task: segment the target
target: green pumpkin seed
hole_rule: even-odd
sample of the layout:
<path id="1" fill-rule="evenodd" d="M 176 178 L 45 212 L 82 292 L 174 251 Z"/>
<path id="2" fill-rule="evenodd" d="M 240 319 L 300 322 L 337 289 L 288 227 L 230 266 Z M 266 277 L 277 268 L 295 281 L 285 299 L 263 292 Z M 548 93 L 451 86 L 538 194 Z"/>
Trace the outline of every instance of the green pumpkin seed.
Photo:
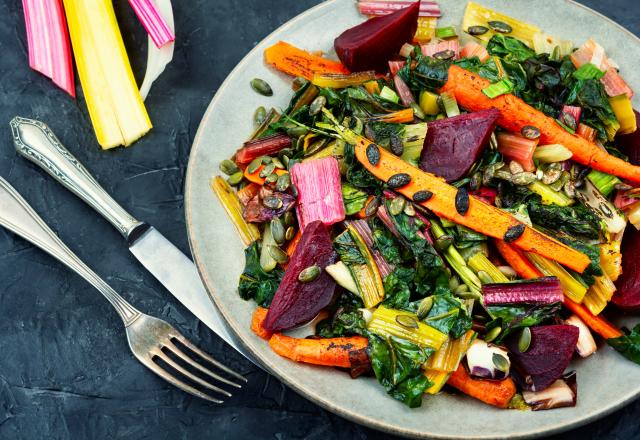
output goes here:
<path id="1" fill-rule="evenodd" d="M 272 160 L 272 162 L 277 169 L 285 169 L 285 167 L 284 165 L 279 158 L 275 157 L 273 157 Z"/>
<path id="2" fill-rule="evenodd" d="M 456 289 L 460 284 L 460 282 L 458 278 L 456 277 L 451 277 L 449 281 L 449 287 L 452 291 Z"/>
<path id="3" fill-rule="evenodd" d="M 498 353 L 493 353 L 492 360 L 493 363 L 496 369 L 505 373 L 509 371 L 510 364 L 508 360 L 505 356 Z"/>
<path id="4" fill-rule="evenodd" d="M 250 84 L 253 89 L 253 90 L 262 95 L 267 96 L 271 96 L 273 95 L 273 91 L 269 84 L 265 81 L 261 79 L 257 78 L 253 78 L 255 79 L 251 80 Z"/>
<path id="5" fill-rule="evenodd" d="M 474 25 L 476 26 L 471 26 L 467 29 L 467 33 L 474 36 L 482 35 L 489 31 L 487 27 L 479 25 Z"/>
<path id="6" fill-rule="evenodd" d="M 323 149 L 329 141 L 327 138 L 323 138 L 316 141 L 311 144 L 307 149 L 304 154 L 305 158 L 313 155 Z"/>
<path id="7" fill-rule="evenodd" d="M 550 185 L 554 183 L 560 179 L 562 174 L 562 170 L 549 169 L 543 174 L 542 181 L 545 184 Z"/>
<path id="8" fill-rule="evenodd" d="M 482 296 L 480 292 L 473 290 L 475 291 L 467 291 L 461 292 L 456 294 L 459 298 L 467 300 L 481 300 Z"/>
<path id="9" fill-rule="evenodd" d="M 269 156 L 262 156 L 261 159 L 262 159 L 262 163 L 265 165 L 272 163 L 272 158 Z"/>
<path id="10" fill-rule="evenodd" d="M 271 245 L 270 244 L 268 250 L 270 255 L 277 263 L 284 264 L 288 262 L 289 258 L 289 257 L 286 252 L 281 249 L 277 246 Z"/>
<path id="11" fill-rule="evenodd" d="M 402 197 L 395 197 L 389 204 L 389 213 L 392 215 L 396 216 L 403 212 L 405 206 L 406 200 Z"/>
<path id="12" fill-rule="evenodd" d="M 511 243 L 515 242 L 519 238 L 520 238 L 526 229 L 524 224 L 519 224 L 514 226 L 510 226 L 504 234 L 503 239 L 506 243 Z"/>
<path id="13" fill-rule="evenodd" d="M 366 155 L 367 159 L 372 166 L 377 166 L 380 160 L 380 152 L 378 146 L 372 143 L 367 146 L 366 151 Z"/>
<path id="14" fill-rule="evenodd" d="M 446 251 L 453 243 L 454 239 L 452 235 L 445 234 L 437 238 L 434 243 L 434 247 L 439 251 L 442 252 Z"/>
<path id="15" fill-rule="evenodd" d="M 426 117 L 425 113 L 423 111 L 419 105 L 415 102 L 412 102 L 410 106 L 413 110 L 414 114 L 414 116 L 422 120 L 424 120 Z"/>
<path id="16" fill-rule="evenodd" d="M 475 172 L 472 176 L 470 181 L 469 184 L 469 188 L 474 191 L 479 189 L 482 183 L 482 173 L 478 172 Z"/>
<path id="17" fill-rule="evenodd" d="M 512 181 L 513 176 L 509 171 L 503 170 L 496 170 L 494 174 L 494 177 L 499 179 L 508 181 Z"/>
<path id="18" fill-rule="evenodd" d="M 531 343 L 531 331 L 529 327 L 525 327 L 522 331 L 519 338 L 518 343 L 518 348 L 521 353 L 525 353 L 529 348 Z"/>
<path id="19" fill-rule="evenodd" d="M 570 180 L 565 183 L 565 184 L 563 188 L 564 193 L 569 197 L 571 198 L 575 197 L 576 193 L 576 186 L 574 182 Z"/>
<path id="20" fill-rule="evenodd" d="M 293 226 L 289 226 L 286 230 L 285 234 L 285 238 L 288 242 L 289 241 L 295 236 L 296 232 L 295 228 Z"/>
<path id="21" fill-rule="evenodd" d="M 395 319 L 398 324 L 406 328 L 411 329 L 417 329 L 419 328 L 418 321 L 413 316 L 400 314 L 401 315 L 397 315 Z"/>
<path id="22" fill-rule="evenodd" d="M 485 338 L 484 336 L 484 341 L 488 343 L 491 342 L 497 338 L 500 334 L 502 330 L 501 327 L 494 327 L 486 333 Z"/>
<path id="23" fill-rule="evenodd" d="M 464 215 L 468 212 L 470 200 L 469 202 L 469 196 L 468 191 L 464 188 L 458 188 L 455 199 L 455 206 L 456 210 L 460 215 Z"/>
<path id="24" fill-rule="evenodd" d="M 281 245 L 285 242 L 285 230 L 283 224 L 279 218 L 276 217 L 271 220 L 270 224 L 271 228 L 271 233 L 276 244 Z"/>
<path id="25" fill-rule="evenodd" d="M 455 56 L 455 52 L 451 49 L 447 49 L 433 54 L 433 58 L 440 60 L 447 60 L 451 59 Z"/>
<path id="26" fill-rule="evenodd" d="M 299 194 L 299 193 L 296 186 L 292 183 L 290 186 L 291 194 L 293 197 L 297 199 Z"/>
<path id="27" fill-rule="evenodd" d="M 292 89 L 295 91 L 299 90 L 302 87 L 308 83 L 308 80 L 305 78 L 301 77 L 297 77 L 293 80 L 292 85 Z"/>
<path id="28" fill-rule="evenodd" d="M 293 226 L 295 222 L 295 218 L 293 213 L 292 211 L 288 211 L 284 214 L 283 218 L 283 222 L 286 227 L 288 227 Z"/>
<path id="29" fill-rule="evenodd" d="M 287 170 L 289 167 L 290 158 L 286 155 L 283 155 L 281 161 L 282 159 L 282 162 L 285 166 Z"/>
<path id="30" fill-rule="evenodd" d="M 378 197 L 374 197 L 366 204 L 364 213 L 366 217 L 370 217 L 376 215 L 378 209 L 380 205 L 380 198 Z"/>
<path id="31" fill-rule="evenodd" d="M 262 170 L 259 173 L 259 177 L 264 178 L 265 178 L 274 172 L 275 168 L 275 165 L 271 163 L 269 164 L 264 166 Z"/>
<path id="32" fill-rule="evenodd" d="M 287 135 L 294 138 L 298 138 L 298 137 L 306 135 L 309 131 L 306 127 L 299 126 L 295 126 L 288 129 L 287 130 Z"/>
<path id="33" fill-rule="evenodd" d="M 494 282 L 494 281 L 491 277 L 486 271 L 481 270 L 477 272 L 477 275 L 480 280 L 482 284 L 489 284 Z"/>
<path id="34" fill-rule="evenodd" d="M 326 104 L 327 100 L 324 96 L 320 95 L 315 98 L 310 105 L 309 110 L 309 114 L 310 116 L 314 116 L 320 113 L 322 109 Z"/>
<path id="35" fill-rule="evenodd" d="M 273 173 L 271 174 L 265 178 L 265 183 L 270 184 L 272 184 L 276 182 L 279 177 L 279 175 L 275 173 Z"/>
<path id="36" fill-rule="evenodd" d="M 433 197 L 433 193 L 429 191 L 423 190 L 421 191 L 417 191 L 413 196 L 413 201 L 417 203 L 421 203 L 429 200 Z"/>
<path id="37" fill-rule="evenodd" d="M 291 182 L 290 176 L 287 172 L 287 174 L 283 174 L 277 177 L 277 179 L 275 189 L 280 192 L 283 192 L 287 190 L 290 186 Z"/>
<path id="38" fill-rule="evenodd" d="M 266 117 L 267 113 L 265 107 L 261 106 L 259 106 L 255 111 L 253 117 L 254 124 L 259 127 L 264 121 Z"/>
<path id="39" fill-rule="evenodd" d="M 537 180 L 536 175 L 530 172 L 523 172 L 515 174 L 511 177 L 512 184 L 513 183 L 520 186 L 527 185 L 528 185 L 536 181 Z"/>
<path id="40" fill-rule="evenodd" d="M 487 23 L 492 30 L 499 33 L 506 34 L 510 33 L 513 31 L 512 27 L 508 24 L 501 21 L 490 21 Z"/>
<path id="41" fill-rule="evenodd" d="M 314 281 L 319 276 L 321 271 L 320 267 L 316 265 L 312 265 L 304 269 L 299 273 L 298 278 L 299 281 L 305 283 Z"/>
<path id="42" fill-rule="evenodd" d="M 255 173 L 262 165 L 262 157 L 259 157 L 250 162 L 248 166 L 247 167 L 247 171 L 250 175 L 251 174 Z"/>
<path id="43" fill-rule="evenodd" d="M 518 276 L 514 269 L 509 266 L 497 266 L 498 270 L 510 280 L 515 280 Z"/>
<path id="44" fill-rule="evenodd" d="M 220 163 L 219 167 L 220 171 L 227 175 L 232 175 L 236 173 L 240 170 L 237 165 L 233 161 L 229 159 L 225 159 Z"/>
<path id="45" fill-rule="evenodd" d="M 411 217 L 415 216 L 416 213 L 414 207 L 412 203 L 407 202 L 405 205 L 404 210 L 403 210 L 406 215 Z"/>
<path id="46" fill-rule="evenodd" d="M 390 188 L 395 189 L 403 187 L 407 185 L 411 182 L 411 178 L 408 174 L 404 173 L 398 173 L 393 175 L 387 180 L 387 184 Z"/>
<path id="47" fill-rule="evenodd" d="M 242 171 L 238 171 L 230 176 L 227 180 L 227 181 L 231 186 L 235 186 L 241 183 L 244 177 L 244 175 Z"/>
<path id="48" fill-rule="evenodd" d="M 430 311 L 433 305 L 433 298 L 431 297 L 425 297 L 420 303 L 417 312 L 418 319 L 423 320 L 421 319 L 427 318 L 426 317 Z"/>
<path id="49" fill-rule="evenodd" d="M 282 208 L 283 204 L 282 200 L 280 198 L 271 195 L 266 197 L 262 200 L 262 204 L 266 207 L 272 209 L 277 209 L 275 210 Z"/>
<path id="50" fill-rule="evenodd" d="M 577 128 L 577 122 L 575 118 L 572 114 L 565 112 L 561 114 L 561 122 L 565 125 L 571 129 L 575 131 Z"/>
<path id="51" fill-rule="evenodd" d="M 530 125 L 524 125 L 526 126 L 522 127 L 521 132 L 522 136 L 526 138 L 531 140 L 538 139 L 540 136 L 540 131 L 537 127 Z"/>
<path id="52" fill-rule="evenodd" d="M 513 175 L 520 173 L 524 171 L 524 169 L 520 163 L 516 161 L 511 161 L 509 164 L 509 170 Z"/>

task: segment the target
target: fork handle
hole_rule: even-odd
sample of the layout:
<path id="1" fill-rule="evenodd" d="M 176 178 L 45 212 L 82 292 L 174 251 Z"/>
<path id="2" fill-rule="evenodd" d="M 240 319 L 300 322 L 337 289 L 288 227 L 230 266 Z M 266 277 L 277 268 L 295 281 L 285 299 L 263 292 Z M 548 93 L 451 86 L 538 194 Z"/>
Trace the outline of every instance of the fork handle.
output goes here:
<path id="1" fill-rule="evenodd" d="M 48 253 L 63 263 L 81 276 L 103 294 L 116 310 L 126 326 L 130 326 L 142 313 L 132 306 L 117 293 L 103 280 L 81 261 L 56 235 L 11 185 L 0 177 L 0 224 Z"/>
<path id="2" fill-rule="evenodd" d="M 78 196 L 105 218 L 132 244 L 148 227 L 145 223 L 138 221 L 126 211 L 106 192 L 86 169 L 62 144 L 48 126 L 42 122 L 28 118 L 16 117 L 10 122 L 15 146 L 18 153 L 43 169 L 55 179 Z"/>

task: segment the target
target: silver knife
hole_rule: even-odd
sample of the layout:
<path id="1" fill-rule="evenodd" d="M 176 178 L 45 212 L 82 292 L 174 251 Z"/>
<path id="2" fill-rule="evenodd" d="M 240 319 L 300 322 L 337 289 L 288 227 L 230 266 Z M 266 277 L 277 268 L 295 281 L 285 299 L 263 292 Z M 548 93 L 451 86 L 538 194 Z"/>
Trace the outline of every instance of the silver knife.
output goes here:
<path id="1" fill-rule="evenodd" d="M 40 167 L 93 208 L 113 225 L 127 241 L 131 252 L 178 300 L 215 333 L 248 359 L 258 366 L 257 362 L 230 333 L 224 320 L 204 288 L 194 263 L 152 226 L 137 220 L 127 212 L 105 191 L 85 168 L 61 143 L 47 125 L 39 121 L 20 117 L 16 117 L 10 121 L 15 147 L 18 153 Z"/>

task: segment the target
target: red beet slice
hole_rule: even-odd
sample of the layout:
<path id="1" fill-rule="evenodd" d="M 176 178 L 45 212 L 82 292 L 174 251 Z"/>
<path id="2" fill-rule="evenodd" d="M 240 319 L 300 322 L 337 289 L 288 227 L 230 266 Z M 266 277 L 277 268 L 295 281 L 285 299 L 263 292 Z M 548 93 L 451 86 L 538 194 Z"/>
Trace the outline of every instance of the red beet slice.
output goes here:
<path id="1" fill-rule="evenodd" d="M 519 331 L 506 339 L 506 344 L 510 352 L 514 368 L 512 372 L 514 378 L 525 390 L 534 391 L 541 391 L 548 387 L 561 377 L 571 360 L 577 344 L 580 329 L 571 325 L 551 325 L 531 327 L 531 342 L 527 351 L 523 353 L 518 349 Z"/>
<path id="2" fill-rule="evenodd" d="M 435 174 L 444 178 L 448 181 L 458 180 L 468 172 L 473 164 L 478 158 L 484 147 L 488 144 L 490 137 L 496 126 L 496 122 L 500 115 L 500 111 L 494 108 L 477 112 L 465 114 L 435 121 L 428 123 L 428 128 L 420 160 L 420 169 Z"/>
<path id="3" fill-rule="evenodd" d="M 385 71 L 388 66 L 388 62 L 400 49 L 403 44 L 411 41 L 417 29 L 417 24 L 420 2 L 418 1 L 410 6 L 387 15 L 373 18 L 359 25 L 345 31 L 334 40 L 334 47 L 341 62 L 352 72 L 370 70 Z"/>
<path id="4" fill-rule="evenodd" d="M 329 305 L 332 300 L 336 285 L 334 281 L 324 268 L 336 261 L 337 255 L 333 248 L 329 230 L 322 222 L 316 221 L 307 225 L 286 270 L 280 285 L 273 298 L 264 323 L 264 328 L 271 332 L 275 332 L 287 330 L 310 321 L 324 308 Z M 308 282 L 299 281 L 298 276 L 302 270 L 314 265 L 319 266 L 322 270 L 320 274 L 315 280 Z"/>

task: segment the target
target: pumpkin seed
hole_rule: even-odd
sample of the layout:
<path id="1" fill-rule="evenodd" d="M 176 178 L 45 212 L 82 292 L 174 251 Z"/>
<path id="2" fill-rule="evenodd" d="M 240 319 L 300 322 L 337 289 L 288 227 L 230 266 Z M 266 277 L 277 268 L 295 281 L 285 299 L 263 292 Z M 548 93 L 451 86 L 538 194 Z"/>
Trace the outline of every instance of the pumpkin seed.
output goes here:
<path id="1" fill-rule="evenodd" d="M 268 250 L 270 255 L 277 263 L 284 264 L 288 262 L 289 258 L 289 257 L 286 252 L 281 249 L 277 246 L 271 245 L 270 244 Z"/>
<path id="2" fill-rule="evenodd" d="M 266 165 L 272 163 L 272 158 L 269 156 L 261 156 L 262 164 Z"/>
<path id="3" fill-rule="evenodd" d="M 283 166 L 284 164 L 287 169 L 289 168 L 289 164 L 290 160 L 289 156 L 285 155 L 283 155 L 281 161 L 282 159 Z"/>
<path id="4" fill-rule="evenodd" d="M 482 179 L 482 183 L 486 186 L 489 185 L 495 176 L 496 168 L 493 166 L 488 166 L 484 171 Z"/>
<path id="5" fill-rule="evenodd" d="M 491 277 L 486 271 L 481 270 L 477 272 L 477 275 L 480 280 L 482 284 L 489 284 L 494 282 L 494 281 Z"/>
<path id="6" fill-rule="evenodd" d="M 416 213 L 414 207 L 412 203 L 407 202 L 405 205 L 404 210 L 403 210 L 406 215 L 411 217 L 415 216 Z"/>
<path id="7" fill-rule="evenodd" d="M 536 181 L 536 175 L 530 172 L 520 172 L 522 173 L 515 174 L 512 176 L 511 181 L 516 185 L 528 185 Z"/>
<path id="8" fill-rule="evenodd" d="M 262 204 L 266 207 L 272 209 L 278 209 L 282 208 L 283 204 L 282 200 L 279 198 L 275 196 L 271 195 L 269 195 L 262 200 Z"/>
<path id="9" fill-rule="evenodd" d="M 290 186 L 291 194 L 293 197 L 297 199 L 299 194 L 299 193 L 296 186 L 292 183 Z"/>
<path id="10" fill-rule="evenodd" d="M 390 188 L 395 189 L 400 188 L 409 184 L 411 180 L 410 176 L 405 173 L 398 173 L 393 175 L 387 180 L 387 184 Z"/>
<path id="11" fill-rule="evenodd" d="M 569 128 L 574 131 L 577 129 L 577 123 L 576 119 L 571 113 L 563 112 L 561 116 L 561 122 Z"/>
<path id="12" fill-rule="evenodd" d="M 282 245 L 285 241 L 285 230 L 282 222 L 278 217 L 274 217 L 270 223 L 272 236 L 277 245 Z"/>
<path id="13" fill-rule="evenodd" d="M 310 116 L 314 116 L 320 113 L 322 109 L 326 104 L 327 100 L 324 96 L 320 95 L 315 98 L 310 105 L 309 110 L 309 114 Z"/>
<path id="14" fill-rule="evenodd" d="M 304 269 L 299 273 L 298 278 L 299 281 L 305 283 L 314 281 L 320 274 L 321 270 L 319 266 L 313 265 Z"/>
<path id="15" fill-rule="evenodd" d="M 248 166 L 247 167 L 247 171 L 250 175 L 251 174 L 255 173 L 262 165 L 262 157 L 259 157 L 250 162 Z"/>
<path id="16" fill-rule="evenodd" d="M 297 77 L 293 80 L 292 85 L 292 89 L 295 91 L 299 90 L 302 87 L 307 84 L 308 80 L 305 78 L 301 77 Z"/>
<path id="17" fill-rule="evenodd" d="M 227 180 L 227 181 L 231 186 L 235 186 L 241 183 L 243 179 L 244 175 L 242 171 L 238 171 L 230 176 Z"/>
<path id="18" fill-rule="evenodd" d="M 364 213 L 366 217 L 370 217 L 376 214 L 378 209 L 380 205 L 380 198 L 378 197 L 374 197 L 366 204 Z"/>
<path id="19" fill-rule="evenodd" d="M 368 139 L 374 142 L 375 142 L 375 133 L 371 124 L 366 124 L 364 128 L 364 136 Z"/>
<path id="20" fill-rule="evenodd" d="M 289 188 L 291 183 L 290 176 L 288 173 L 287 174 L 283 174 L 277 177 L 276 185 L 275 189 L 280 192 L 284 192 L 285 191 Z"/>
<path id="21" fill-rule="evenodd" d="M 554 183 L 559 180 L 562 174 L 562 171 L 560 170 L 549 169 L 543 174 L 542 181 L 545 184 L 550 185 Z"/>
<path id="22" fill-rule="evenodd" d="M 265 183 L 273 184 L 274 183 L 278 180 L 279 176 L 279 175 L 274 172 L 266 177 L 265 179 Z"/>
<path id="23" fill-rule="evenodd" d="M 509 170 L 513 175 L 520 173 L 524 171 L 524 169 L 520 163 L 514 160 L 509 163 Z"/>
<path id="24" fill-rule="evenodd" d="M 265 178 L 271 174 L 275 171 L 275 165 L 271 163 L 265 165 L 259 173 L 259 177 L 264 178 Z"/>
<path id="25" fill-rule="evenodd" d="M 449 281 L 449 287 L 452 291 L 456 289 L 460 284 L 460 282 L 458 278 L 456 277 L 451 277 Z"/>
<path id="26" fill-rule="evenodd" d="M 434 246 L 438 251 L 443 252 L 447 250 L 453 243 L 454 239 L 452 235 L 445 234 L 437 238 L 434 243 Z"/>
<path id="27" fill-rule="evenodd" d="M 531 331 L 529 327 L 525 327 L 522 331 L 519 338 L 518 343 L 518 348 L 521 353 L 522 353 L 526 352 L 529 348 L 531 343 Z"/>
<path id="28" fill-rule="evenodd" d="M 401 139 L 397 136 L 391 136 L 390 141 L 390 148 L 393 154 L 397 156 L 401 156 L 402 155 L 404 151 L 404 147 L 402 139 Z"/>
<path id="29" fill-rule="evenodd" d="M 464 215 L 468 212 L 469 206 L 469 196 L 468 191 L 464 188 L 458 188 L 455 199 L 455 206 L 456 210 L 460 215 Z"/>
<path id="30" fill-rule="evenodd" d="M 468 290 L 470 291 L 465 291 L 457 293 L 454 292 L 459 298 L 467 300 L 481 300 L 482 296 L 480 292 L 476 291 L 472 291 Z"/>
<path id="31" fill-rule="evenodd" d="M 295 236 L 296 232 L 295 228 L 293 226 L 289 226 L 286 230 L 285 234 L 285 238 L 288 242 L 289 241 Z"/>
<path id="32" fill-rule="evenodd" d="M 526 138 L 531 140 L 538 139 L 540 136 L 540 131 L 537 127 L 530 125 L 524 125 L 526 126 L 522 127 L 521 132 L 522 136 Z"/>
<path id="33" fill-rule="evenodd" d="M 503 240 L 507 243 L 511 243 L 515 241 L 522 236 L 525 230 L 525 225 L 521 223 L 517 225 L 509 227 L 503 236 Z"/>
<path id="34" fill-rule="evenodd" d="M 413 200 L 418 203 L 424 202 L 429 200 L 433 197 L 433 193 L 429 191 L 423 190 L 421 191 L 417 191 L 413 196 Z"/>
<path id="35" fill-rule="evenodd" d="M 455 56 L 455 52 L 454 51 L 450 49 L 445 49 L 447 50 L 440 51 L 433 54 L 433 58 L 440 60 L 447 60 L 451 59 Z"/>
<path id="36" fill-rule="evenodd" d="M 380 160 L 380 152 L 378 146 L 372 143 L 367 146 L 366 153 L 367 159 L 372 166 L 377 166 Z"/>
<path id="37" fill-rule="evenodd" d="M 287 133 L 290 137 L 297 138 L 301 136 L 305 136 L 308 132 L 308 128 L 300 126 L 295 126 L 288 129 L 287 128 Z"/>
<path id="38" fill-rule="evenodd" d="M 505 373 L 509 371 L 510 364 L 508 360 L 504 355 L 497 353 L 493 353 L 492 360 L 493 363 L 496 368 L 497 369 Z"/>
<path id="39" fill-rule="evenodd" d="M 500 326 L 493 328 L 487 332 L 484 338 L 484 341 L 488 343 L 496 339 L 500 334 L 502 330 Z"/>
<path id="40" fill-rule="evenodd" d="M 403 212 L 406 203 L 404 198 L 402 197 L 395 197 L 389 204 L 389 213 L 394 216 L 396 216 Z"/>
<path id="41" fill-rule="evenodd" d="M 411 329 L 417 329 L 419 328 L 418 321 L 413 316 L 409 315 L 405 315 L 399 314 L 401 315 L 397 315 L 395 319 L 398 324 L 406 328 Z"/>
<path id="42" fill-rule="evenodd" d="M 515 280 L 518 276 L 514 269 L 509 266 L 497 266 L 498 270 L 509 279 L 511 280 Z"/>
<path id="43" fill-rule="evenodd" d="M 495 132 L 495 131 L 491 134 L 489 143 L 490 147 L 490 148 L 494 150 L 498 148 L 497 138 Z"/>
<path id="44" fill-rule="evenodd" d="M 225 159 L 220 163 L 219 167 L 220 171 L 227 175 L 231 176 L 239 171 L 240 171 L 237 165 L 233 161 L 229 159 Z"/>
<path id="45" fill-rule="evenodd" d="M 470 189 L 474 191 L 479 189 L 482 183 L 482 177 L 483 177 L 481 172 L 475 172 L 472 176 L 470 181 L 469 184 Z"/>
<path id="46" fill-rule="evenodd" d="M 420 106 L 415 102 L 412 102 L 410 106 L 413 110 L 414 112 L 414 116 L 422 120 L 423 120 L 427 117 L 426 116 L 424 112 Z"/>
<path id="47" fill-rule="evenodd" d="M 253 117 L 254 125 L 259 126 L 264 122 L 267 113 L 265 107 L 261 106 L 259 106 L 255 111 Z"/>
<path id="48" fill-rule="evenodd" d="M 513 31 L 512 27 L 508 24 L 504 22 L 495 20 L 497 21 L 490 21 L 487 23 L 492 30 L 499 33 L 507 34 L 512 32 Z"/>
<path id="49" fill-rule="evenodd" d="M 286 211 L 283 217 L 283 222 L 286 227 L 293 226 L 295 222 L 295 220 L 294 215 L 292 211 Z"/>
<path id="50" fill-rule="evenodd" d="M 285 169 L 285 167 L 281 160 L 279 158 L 275 157 L 272 158 L 272 163 L 274 164 L 276 168 L 281 169 Z"/>
<path id="51" fill-rule="evenodd" d="M 571 198 L 575 197 L 576 193 L 576 187 L 574 182 L 570 180 L 568 180 L 565 184 L 563 188 L 564 193 L 569 197 Z"/>
<path id="52" fill-rule="evenodd" d="M 273 95 L 273 91 L 269 84 L 265 81 L 261 79 L 257 78 L 255 78 L 251 80 L 250 84 L 253 89 L 253 90 L 262 95 L 267 96 L 271 96 Z"/>
<path id="53" fill-rule="evenodd" d="M 431 297 L 425 297 L 420 303 L 417 311 L 417 315 L 418 319 L 422 320 L 422 319 L 426 318 L 431 309 L 433 305 L 433 298 Z"/>
<path id="54" fill-rule="evenodd" d="M 467 29 L 467 33 L 474 36 L 482 35 L 489 31 L 487 27 L 479 25 L 473 25 L 475 26 L 471 26 Z"/>
<path id="55" fill-rule="evenodd" d="M 305 158 L 313 155 L 319 151 L 323 149 L 328 142 L 329 141 L 327 138 L 323 138 L 315 141 L 310 145 L 308 147 L 304 154 Z"/>

